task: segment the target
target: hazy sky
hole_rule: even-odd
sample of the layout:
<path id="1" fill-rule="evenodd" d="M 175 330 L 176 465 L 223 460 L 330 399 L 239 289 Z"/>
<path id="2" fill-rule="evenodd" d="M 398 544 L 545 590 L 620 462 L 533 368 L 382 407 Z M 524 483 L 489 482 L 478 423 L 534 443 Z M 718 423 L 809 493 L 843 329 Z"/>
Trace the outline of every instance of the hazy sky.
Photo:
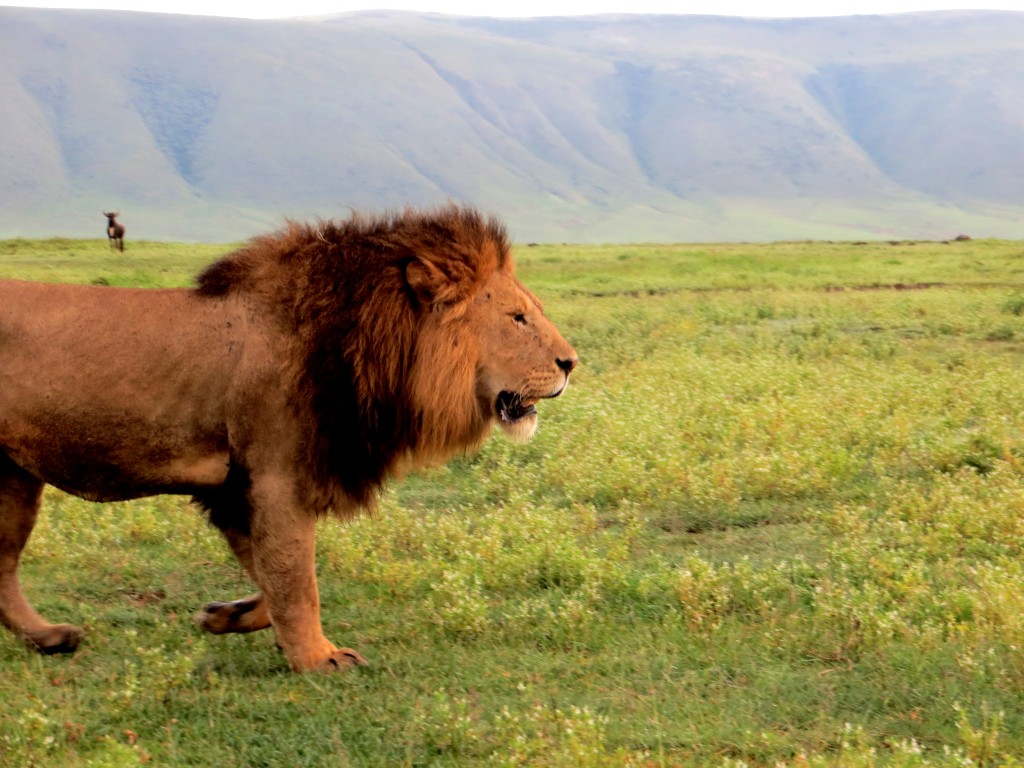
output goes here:
<path id="1" fill-rule="evenodd" d="M 98 8 L 254 18 L 268 18 L 322 14 L 379 8 L 426 11 L 448 14 L 482 16 L 540 16 L 603 13 L 641 13 L 708 14 L 776 17 L 797 16 L 825 16 L 965 9 L 1024 10 L 1024 0 L 979 2 L 936 0 L 674 0 L 512 0 L 63 0 L 0 0 L 0 5 L 72 8 Z"/>

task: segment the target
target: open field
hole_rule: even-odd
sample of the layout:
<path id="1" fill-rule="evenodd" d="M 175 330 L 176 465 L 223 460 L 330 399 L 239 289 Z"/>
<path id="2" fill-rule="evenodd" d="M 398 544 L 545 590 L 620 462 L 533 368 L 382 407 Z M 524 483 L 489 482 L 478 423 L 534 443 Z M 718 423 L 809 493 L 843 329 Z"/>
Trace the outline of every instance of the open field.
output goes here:
<path id="1" fill-rule="evenodd" d="M 191 616 L 208 600 L 240 597 L 251 589 L 216 533 L 182 497 L 97 506 L 48 489 L 43 516 L 22 565 L 26 590 L 47 618 L 86 624 L 88 637 L 74 657 L 41 658 L 28 653 L 7 633 L 0 635 L 0 764 L 7 766 L 744 766 L 1019 766 L 1024 764 L 1024 243 L 999 241 L 938 243 L 520 247 L 520 274 L 582 355 L 568 395 L 541 406 L 541 432 L 525 447 L 494 436 L 479 454 L 391 487 L 376 517 L 321 525 L 318 559 L 325 628 L 333 640 L 365 652 L 373 666 L 340 676 L 290 675 L 270 633 L 210 638 L 192 627 Z M 0 241 L 0 277 L 154 286 L 183 284 L 224 247 L 129 242 L 126 255 L 110 255 L 105 241 Z"/>

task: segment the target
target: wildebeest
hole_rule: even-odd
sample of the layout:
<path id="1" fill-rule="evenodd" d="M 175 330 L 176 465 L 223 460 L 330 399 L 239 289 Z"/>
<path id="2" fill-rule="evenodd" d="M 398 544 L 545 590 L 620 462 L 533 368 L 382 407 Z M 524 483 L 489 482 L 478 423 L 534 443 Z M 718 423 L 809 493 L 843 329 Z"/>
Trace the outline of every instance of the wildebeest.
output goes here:
<path id="1" fill-rule="evenodd" d="M 120 215 L 120 211 L 112 212 L 102 212 L 102 214 L 108 218 L 107 230 L 107 234 L 111 249 L 117 248 L 120 252 L 124 252 L 124 236 L 126 229 L 124 225 L 116 220 L 116 217 Z"/>

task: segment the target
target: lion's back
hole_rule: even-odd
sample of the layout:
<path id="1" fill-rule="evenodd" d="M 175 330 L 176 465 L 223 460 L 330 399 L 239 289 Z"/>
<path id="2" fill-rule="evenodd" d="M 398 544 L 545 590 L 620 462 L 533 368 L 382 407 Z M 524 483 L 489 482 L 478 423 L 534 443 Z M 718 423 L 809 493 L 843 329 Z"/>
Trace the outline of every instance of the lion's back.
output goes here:
<path id="1" fill-rule="evenodd" d="M 215 462 L 198 470 L 188 455 L 219 455 L 226 447 L 225 417 L 231 370 L 243 346 L 221 312 L 186 290 L 144 290 L 0 281 L 0 450 L 17 457 L 43 480 L 89 498 L 131 498 L 163 485 L 170 487 L 191 477 L 218 478 Z M 188 448 L 182 459 L 181 445 L 202 446 L 198 451 Z"/>

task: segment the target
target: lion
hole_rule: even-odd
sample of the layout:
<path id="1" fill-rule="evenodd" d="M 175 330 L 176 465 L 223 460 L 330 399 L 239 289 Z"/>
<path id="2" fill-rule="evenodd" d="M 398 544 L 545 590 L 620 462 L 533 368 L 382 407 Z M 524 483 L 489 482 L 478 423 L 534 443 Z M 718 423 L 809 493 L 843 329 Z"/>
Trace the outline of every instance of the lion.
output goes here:
<path id="1" fill-rule="evenodd" d="M 90 501 L 103 502 L 163 494 L 189 494 L 207 514 L 260 591 L 241 600 L 208 603 L 196 618 L 200 628 L 215 634 L 272 629 L 293 671 L 350 668 L 368 663 L 358 651 L 334 645 L 324 636 L 313 560 L 316 519 L 330 513 L 345 519 L 372 505 L 388 479 L 478 448 L 496 423 L 515 440 L 526 440 L 537 430 L 538 402 L 563 394 L 579 358 L 545 314 L 540 301 L 516 279 L 509 238 L 501 222 L 470 207 L 451 204 L 437 209 L 367 214 L 312 224 L 289 222 L 281 231 L 255 238 L 204 269 L 191 289 L 140 289 L 0 281 L 0 621 L 32 647 L 46 653 L 74 651 L 82 635 L 74 625 L 49 623 L 25 600 L 17 576 L 18 561 L 36 520 L 46 483 Z"/>

